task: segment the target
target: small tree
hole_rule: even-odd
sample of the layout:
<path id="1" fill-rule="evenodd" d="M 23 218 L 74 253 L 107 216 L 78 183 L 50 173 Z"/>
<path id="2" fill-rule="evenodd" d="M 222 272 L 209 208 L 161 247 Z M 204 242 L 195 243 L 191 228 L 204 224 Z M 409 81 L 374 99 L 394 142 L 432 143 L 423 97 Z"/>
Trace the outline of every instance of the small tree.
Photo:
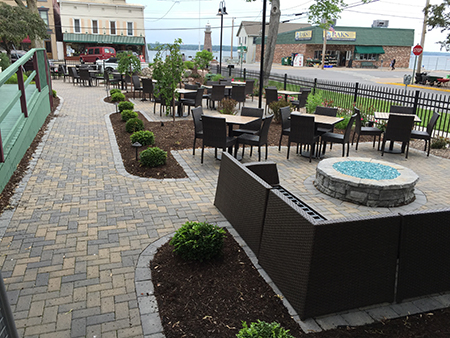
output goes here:
<path id="1" fill-rule="evenodd" d="M 10 57 L 13 46 L 19 46 L 22 40 L 28 37 L 32 40 L 39 39 L 43 39 L 48 37 L 47 32 L 47 25 L 38 14 L 32 12 L 23 6 L 11 6 L 0 1 L 0 45 L 6 50 L 8 57 Z"/>
<path id="2" fill-rule="evenodd" d="M 441 45 L 441 49 L 445 48 L 446 52 L 450 50 L 450 1 L 442 1 L 442 3 L 438 5 L 428 5 L 424 10 L 424 11 L 428 17 L 426 23 L 429 30 L 439 28 L 443 34 L 443 32 L 448 32 L 445 40 L 436 42 Z"/>
<path id="3" fill-rule="evenodd" d="M 166 105 L 168 106 L 174 105 L 175 99 L 179 97 L 179 95 L 176 91 L 177 86 L 181 81 L 184 70 L 184 65 L 180 51 L 180 45 L 183 41 L 180 39 L 176 39 L 173 44 L 166 44 L 158 46 L 156 55 L 154 59 L 153 68 L 153 78 L 157 81 L 155 85 L 156 91 L 162 100 L 164 100 Z M 173 106 L 173 121 L 175 121 L 175 107 Z"/>
<path id="4" fill-rule="evenodd" d="M 121 52 L 117 54 L 118 62 L 118 71 L 122 74 L 124 74 L 130 76 L 130 77 L 135 73 L 141 70 L 141 63 L 138 57 L 133 54 L 132 52 L 126 51 L 125 52 Z M 128 84 L 126 81 L 126 90 L 128 90 L 127 86 Z"/>
<path id="5" fill-rule="evenodd" d="M 208 68 L 210 63 L 213 59 L 213 53 L 206 50 L 204 50 L 196 53 L 196 55 L 194 59 L 194 62 L 197 68 L 200 69 L 206 69 Z"/>

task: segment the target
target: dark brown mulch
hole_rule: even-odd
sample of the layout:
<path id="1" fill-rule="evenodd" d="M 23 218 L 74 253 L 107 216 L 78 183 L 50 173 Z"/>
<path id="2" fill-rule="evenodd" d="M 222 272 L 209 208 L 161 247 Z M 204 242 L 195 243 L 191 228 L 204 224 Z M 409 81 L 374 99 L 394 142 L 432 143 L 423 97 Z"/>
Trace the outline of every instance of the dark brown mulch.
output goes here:
<path id="1" fill-rule="evenodd" d="M 173 247 L 167 243 L 159 249 L 150 265 L 154 287 L 164 331 L 167 338 L 191 337 L 201 338 L 218 337 L 234 337 L 242 326 L 241 321 L 249 323 L 259 320 L 270 322 L 278 322 L 294 336 L 337 338 L 386 337 L 397 338 L 420 337 L 427 338 L 450 337 L 450 308 L 391 320 L 386 320 L 374 324 L 356 327 L 342 327 L 337 329 L 306 335 L 289 315 L 279 298 L 262 278 L 243 251 L 228 232 L 225 240 L 223 258 L 203 263 L 186 262 L 172 253 Z"/>
<path id="2" fill-rule="evenodd" d="M 44 123 L 38 132 L 35 138 L 26 152 L 24 156 L 18 165 L 14 173 L 8 182 L 3 190 L 0 194 L 0 215 L 3 211 L 3 210 L 12 208 L 9 204 L 10 200 L 14 193 L 16 188 L 24 176 L 29 166 L 29 163 L 36 149 L 45 133 L 49 122 L 55 117 L 54 113 L 60 102 L 60 100 L 57 96 L 57 98 L 53 98 L 53 104 L 51 112 L 47 117 Z"/>

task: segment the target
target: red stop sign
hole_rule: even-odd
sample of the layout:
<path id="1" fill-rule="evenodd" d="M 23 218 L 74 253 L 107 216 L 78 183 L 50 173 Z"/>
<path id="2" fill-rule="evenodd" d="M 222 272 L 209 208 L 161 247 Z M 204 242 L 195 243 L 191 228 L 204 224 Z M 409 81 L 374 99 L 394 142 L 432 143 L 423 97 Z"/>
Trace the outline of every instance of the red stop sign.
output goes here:
<path id="1" fill-rule="evenodd" d="M 423 50 L 423 47 L 419 45 L 416 45 L 413 49 L 413 54 L 417 56 L 421 54 L 422 54 Z"/>

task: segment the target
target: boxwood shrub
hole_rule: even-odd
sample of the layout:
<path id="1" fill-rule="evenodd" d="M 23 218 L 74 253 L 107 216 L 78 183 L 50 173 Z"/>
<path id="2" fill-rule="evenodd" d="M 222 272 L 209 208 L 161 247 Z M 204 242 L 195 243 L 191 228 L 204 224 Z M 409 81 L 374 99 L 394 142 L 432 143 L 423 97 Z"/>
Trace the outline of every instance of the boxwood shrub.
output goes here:
<path id="1" fill-rule="evenodd" d="M 137 118 L 130 118 L 126 123 L 125 127 L 127 132 L 131 134 L 137 131 L 145 129 L 144 128 L 144 126 L 143 121 Z"/>
<path id="2" fill-rule="evenodd" d="M 130 137 L 131 141 L 131 143 L 139 142 L 140 144 L 144 146 L 152 145 L 156 142 L 155 141 L 154 133 L 149 131 L 141 130 L 142 131 L 137 131 L 133 133 Z"/>
<path id="3" fill-rule="evenodd" d="M 289 334 L 289 330 L 285 330 L 280 324 L 275 322 L 269 323 L 263 321 L 257 320 L 259 321 L 251 323 L 250 327 L 247 326 L 246 322 L 243 322 L 243 327 L 236 336 L 238 338 L 295 338 Z"/>
<path id="4" fill-rule="evenodd" d="M 119 92 L 120 93 L 115 93 L 111 95 L 111 101 L 114 102 L 118 102 L 125 101 L 125 96 L 124 94 Z"/>
<path id="5" fill-rule="evenodd" d="M 138 116 L 137 112 L 135 112 L 132 110 L 123 110 L 122 112 L 121 110 L 121 115 L 122 121 L 126 121 L 125 122 L 132 118 L 137 118 Z"/>
<path id="6" fill-rule="evenodd" d="M 175 234 L 173 238 L 171 239 L 170 244 L 174 246 L 174 252 L 179 255 L 184 259 L 190 261 L 202 261 L 209 260 L 218 256 L 221 255 L 222 251 L 225 234 L 225 230 L 215 225 L 204 222 L 186 222 Z"/>
<path id="7" fill-rule="evenodd" d="M 140 160 L 141 165 L 151 167 L 157 167 L 165 164 L 167 159 L 167 152 L 166 152 L 161 149 L 157 147 L 151 147 L 141 152 L 140 155 L 139 162 Z"/>
<path id="8" fill-rule="evenodd" d="M 110 90 L 110 94 L 111 96 L 115 93 L 121 93 L 121 90 L 117 88 L 114 88 Z"/>
<path id="9" fill-rule="evenodd" d="M 120 102 L 118 105 L 119 112 L 121 112 L 125 110 L 133 110 L 134 108 L 134 104 L 132 102 L 126 101 L 122 101 L 124 102 Z"/>

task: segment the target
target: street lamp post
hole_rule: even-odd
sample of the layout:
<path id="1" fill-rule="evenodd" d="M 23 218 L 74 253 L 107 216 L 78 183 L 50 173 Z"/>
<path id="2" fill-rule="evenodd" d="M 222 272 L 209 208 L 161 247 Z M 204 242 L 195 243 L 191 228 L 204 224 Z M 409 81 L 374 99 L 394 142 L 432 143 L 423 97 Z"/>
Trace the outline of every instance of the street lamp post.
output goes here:
<path id="1" fill-rule="evenodd" d="M 220 41 L 220 46 L 219 65 L 219 74 L 221 74 L 222 60 L 222 45 L 223 27 L 223 15 L 227 15 L 225 1 L 220 1 L 219 8 L 217 15 L 217 16 L 221 16 L 221 22 Z"/>

